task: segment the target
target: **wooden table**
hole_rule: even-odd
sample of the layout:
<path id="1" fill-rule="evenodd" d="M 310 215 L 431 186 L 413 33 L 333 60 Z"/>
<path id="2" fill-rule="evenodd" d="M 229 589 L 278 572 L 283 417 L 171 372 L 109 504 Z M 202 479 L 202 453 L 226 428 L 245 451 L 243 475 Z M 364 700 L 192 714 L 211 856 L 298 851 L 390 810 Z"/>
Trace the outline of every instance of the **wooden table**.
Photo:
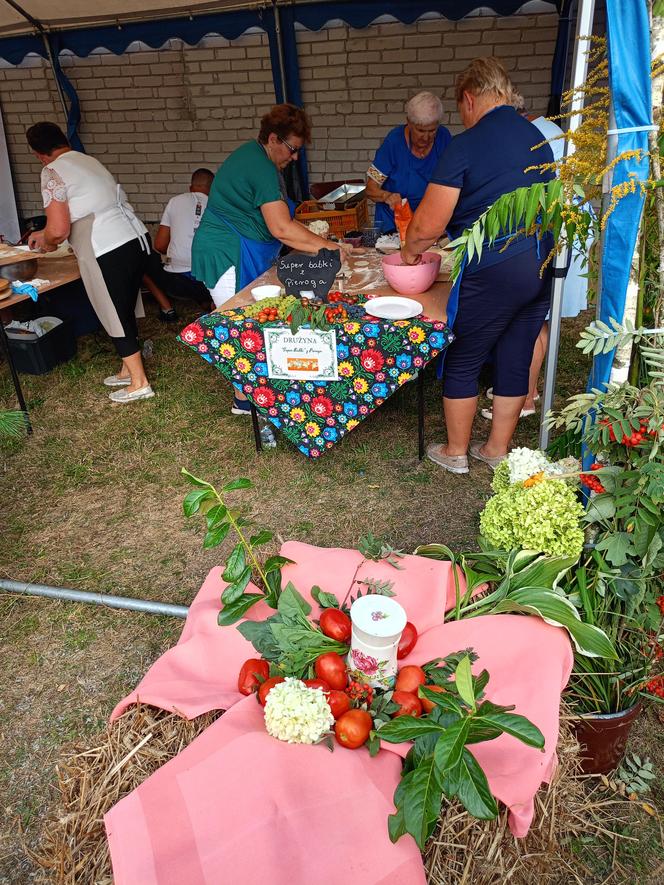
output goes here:
<path id="1" fill-rule="evenodd" d="M 47 255 L 38 257 L 38 266 L 35 278 L 48 279 L 49 284 L 38 289 L 40 295 L 81 278 L 76 258 L 72 255 L 59 258 L 48 257 Z M 5 354 L 12 378 L 19 406 L 25 417 L 26 428 L 29 434 L 33 432 L 29 417 L 19 378 L 12 358 L 9 343 L 4 327 L 4 323 L 0 318 L 0 343 Z M 29 295 L 16 293 L 4 300 L 0 300 L 0 311 L 12 307 L 29 299 Z M 33 257 L 32 253 L 24 253 L 26 260 Z M 22 260 L 14 258 L 11 263 L 17 260 Z"/>
<path id="2" fill-rule="evenodd" d="M 387 282 L 382 272 L 382 254 L 373 249 L 357 249 L 345 260 L 351 272 L 350 278 L 335 281 L 335 285 L 343 291 L 371 296 L 399 295 Z M 448 273 L 444 270 L 430 289 L 415 297 L 424 307 L 424 316 L 432 320 L 446 322 L 447 317 L 446 308 L 452 286 Z M 222 312 L 229 309 L 242 307 L 255 301 L 250 290 L 259 285 L 279 285 L 275 267 L 273 266 L 223 304 L 216 312 Z M 424 456 L 424 429 L 425 409 L 423 371 L 419 371 L 417 378 L 418 414 L 418 453 L 420 461 Z M 257 452 L 262 450 L 257 410 L 251 402 L 251 415 Z"/>

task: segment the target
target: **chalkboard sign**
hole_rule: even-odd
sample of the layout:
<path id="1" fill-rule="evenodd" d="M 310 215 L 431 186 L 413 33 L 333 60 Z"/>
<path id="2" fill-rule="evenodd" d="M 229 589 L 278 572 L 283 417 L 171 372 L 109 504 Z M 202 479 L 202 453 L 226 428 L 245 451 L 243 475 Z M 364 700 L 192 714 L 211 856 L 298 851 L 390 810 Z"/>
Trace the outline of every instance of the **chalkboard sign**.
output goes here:
<path id="1" fill-rule="evenodd" d="M 313 292 L 316 298 L 325 299 L 333 284 L 334 280 L 341 268 L 341 259 L 339 250 L 322 249 L 314 255 L 292 252 L 279 259 L 277 263 L 277 276 L 284 288 L 287 295 L 298 295 L 302 292 Z"/>

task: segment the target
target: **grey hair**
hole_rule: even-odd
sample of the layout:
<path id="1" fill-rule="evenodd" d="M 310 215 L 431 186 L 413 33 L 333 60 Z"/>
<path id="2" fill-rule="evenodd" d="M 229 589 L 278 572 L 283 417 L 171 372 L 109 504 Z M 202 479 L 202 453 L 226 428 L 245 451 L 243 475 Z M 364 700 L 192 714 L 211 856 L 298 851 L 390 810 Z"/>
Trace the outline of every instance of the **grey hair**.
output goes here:
<path id="1" fill-rule="evenodd" d="M 415 95 L 406 103 L 405 108 L 407 120 L 415 125 L 430 125 L 434 123 L 440 123 L 443 115 L 443 107 L 441 99 L 436 95 L 430 92 L 424 91 Z"/>

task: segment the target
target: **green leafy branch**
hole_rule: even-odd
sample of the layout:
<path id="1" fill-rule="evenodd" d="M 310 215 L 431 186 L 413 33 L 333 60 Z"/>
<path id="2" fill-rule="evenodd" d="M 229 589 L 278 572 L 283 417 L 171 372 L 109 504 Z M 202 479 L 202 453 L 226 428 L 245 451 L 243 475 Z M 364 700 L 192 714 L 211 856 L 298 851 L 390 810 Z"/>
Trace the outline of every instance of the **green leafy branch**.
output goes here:
<path id="1" fill-rule="evenodd" d="M 294 334 L 302 327 L 306 325 L 313 330 L 327 331 L 332 328 L 326 317 L 325 313 L 327 306 L 325 303 L 318 307 L 314 307 L 303 305 L 301 301 L 298 301 L 291 311 L 290 328 L 291 333 Z"/>
<path id="2" fill-rule="evenodd" d="M 629 318 L 625 318 L 621 325 L 615 318 L 611 317 L 608 325 L 600 320 L 595 320 L 581 333 L 580 338 L 576 345 L 583 353 L 595 356 L 609 353 L 615 349 L 619 349 L 631 340 L 635 344 L 646 338 L 657 336 L 664 336 L 664 329 L 654 329 L 636 328 Z M 655 372 L 661 372 L 657 377 L 664 378 L 664 351 L 660 348 L 644 348 L 642 352 L 645 358 L 647 366 Z"/>
<path id="3" fill-rule="evenodd" d="M 239 478 L 226 483 L 219 492 L 211 483 L 194 476 L 182 467 L 182 473 L 195 488 L 187 494 L 183 502 L 184 515 L 188 518 L 197 513 L 204 514 L 206 522 L 206 532 L 202 547 L 209 549 L 219 546 L 232 529 L 239 540 L 225 563 L 222 579 L 227 585 L 222 594 L 222 608 L 217 619 L 221 627 L 235 623 L 240 618 L 257 602 L 264 600 L 273 608 L 277 608 L 281 589 L 281 568 L 292 560 L 277 555 L 268 557 L 262 565 L 255 553 L 255 549 L 268 543 L 273 539 L 273 533 L 263 529 L 248 537 L 243 529 L 254 524 L 249 517 L 228 506 L 224 497 L 234 491 L 253 488 L 248 478 Z M 252 576 L 261 593 L 245 593 Z"/>
<path id="4" fill-rule="evenodd" d="M 275 674 L 304 678 L 311 675 L 314 662 L 321 655 L 331 651 L 344 656 L 348 651 L 348 646 L 326 636 L 312 624 L 308 617 L 312 610 L 310 605 L 289 582 L 279 596 L 276 614 L 263 621 L 246 621 L 237 625 L 237 629 L 254 647 L 263 658 L 271 662 Z"/>
<path id="5" fill-rule="evenodd" d="M 587 195 L 581 185 L 575 184 L 570 193 L 566 193 L 561 179 L 555 178 L 547 182 L 538 182 L 502 195 L 467 229 L 450 245 L 455 249 L 452 281 L 457 279 L 465 262 L 471 262 L 475 256 L 479 262 L 484 248 L 493 246 L 499 238 L 507 238 L 505 248 L 520 234 L 542 236 L 545 232 L 551 232 L 556 243 L 555 249 L 560 249 L 564 244 L 573 249 L 575 242 L 585 244 L 590 232 L 595 230 L 597 223 L 594 213 L 583 207 Z"/>
<path id="6" fill-rule="evenodd" d="M 389 743 L 415 741 L 406 758 L 400 782 L 394 794 L 396 813 L 388 817 L 389 838 L 394 842 L 407 833 L 412 834 L 421 851 L 435 828 L 443 799 L 458 799 L 470 814 L 479 819 L 494 819 L 498 813 L 498 807 L 482 768 L 468 749 L 468 745 L 492 740 L 503 734 L 509 734 L 528 746 L 544 749 L 544 737 L 540 730 L 525 717 L 512 713 L 514 706 L 500 706 L 482 698 L 489 676 L 485 670 L 476 678 L 471 672 L 471 654 L 458 653 L 453 679 L 449 678 L 444 683 L 445 691 L 435 692 L 421 685 L 419 693 L 435 705 L 431 713 L 423 718 L 400 716 L 380 726 L 375 736 Z"/>
<path id="7" fill-rule="evenodd" d="M 365 559 L 369 559 L 378 562 L 383 560 L 392 566 L 397 569 L 402 569 L 397 559 L 405 557 L 404 551 L 393 548 L 385 539 L 376 537 L 370 532 L 361 537 L 358 542 L 358 549 Z"/>

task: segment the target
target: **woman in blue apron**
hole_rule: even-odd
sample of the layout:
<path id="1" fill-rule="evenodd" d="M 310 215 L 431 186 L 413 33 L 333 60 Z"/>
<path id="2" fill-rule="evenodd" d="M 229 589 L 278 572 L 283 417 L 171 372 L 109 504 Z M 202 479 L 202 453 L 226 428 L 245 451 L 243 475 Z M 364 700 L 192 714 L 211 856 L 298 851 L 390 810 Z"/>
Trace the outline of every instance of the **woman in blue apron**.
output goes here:
<path id="1" fill-rule="evenodd" d="M 214 304 L 219 307 L 272 266 L 283 245 L 302 252 L 315 253 L 323 248 L 348 250 L 347 246 L 330 242 L 314 234 L 306 227 L 293 219 L 295 204 L 287 198 L 282 172 L 297 156 L 305 144 L 310 142 L 310 121 L 303 110 L 291 104 L 281 104 L 274 107 L 262 119 L 258 139 L 247 142 L 230 154 L 215 175 L 205 212 L 194 237 L 192 248 L 192 274 L 209 288 Z M 249 415 L 249 405 L 243 394 L 237 391 L 231 412 L 236 415 Z"/>
<path id="2" fill-rule="evenodd" d="M 287 198 L 282 173 L 286 166 L 298 158 L 299 151 L 310 141 L 310 121 L 303 110 L 291 104 L 282 104 L 274 107 L 262 119 L 258 139 L 247 142 L 230 154 L 215 175 L 205 212 L 194 237 L 192 249 L 192 274 L 209 288 L 217 308 L 268 269 L 284 245 L 300 251 L 315 253 L 322 248 L 339 248 L 338 244 L 331 243 L 312 233 L 303 225 L 293 220 L 295 205 Z"/>
<path id="3" fill-rule="evenodd" d="M 504 231 L 493 248 L 484 247 L 479 263 L 476 258 L 465 266 L 450 295 L 447 314 L 456 339 L 445 354 L 443 382 L 444 409 L 448 442 L 430 444 L 426 455 L 450 473 L 468 473 L 468 454 L 495 468 L 506 455 L 528 390 L 529 369 L 534 345 L 550 305 L 550 274 L 539 274 L 553 241 L 539 243 L 535 236 L 512 238 L 512 231 Z M 475 59 L 457 79 L 456 98 L 465 131 L 454 137 L 441 157 L 423 199 L 409 227 L 401 259 L 411 265 L 446 229 L 453 240 L 476 221 L 502 194 L 554 177 L 551 172 L 523 171 L 553 160 L 551 149 L 547 144 L 533 150 L 543 140 L 540 132 L 511 106 L 512 85 L 500 62 L 492 58 Z M 477 407 L 479 373 L 490 356 L 494 367 L 493 422 L 488 440 L 471 443 L 471 431 Z"/>
<path id="4" fill-rule="evenodd" d="M 441 155 L 451 139 L 449 131 L 441 123 L 443 108 L 440 98 L 429 92 L 420 92 L 406 103 L 406 124 L 393 128 L 381 144 L 367 173 L 367 196 L 376 204 L 375 215 L 375 225 L 385 232 L 393 231 L 395 227 L 394 209 L 406 198 L 412 211 L 417 209 Z"/>

